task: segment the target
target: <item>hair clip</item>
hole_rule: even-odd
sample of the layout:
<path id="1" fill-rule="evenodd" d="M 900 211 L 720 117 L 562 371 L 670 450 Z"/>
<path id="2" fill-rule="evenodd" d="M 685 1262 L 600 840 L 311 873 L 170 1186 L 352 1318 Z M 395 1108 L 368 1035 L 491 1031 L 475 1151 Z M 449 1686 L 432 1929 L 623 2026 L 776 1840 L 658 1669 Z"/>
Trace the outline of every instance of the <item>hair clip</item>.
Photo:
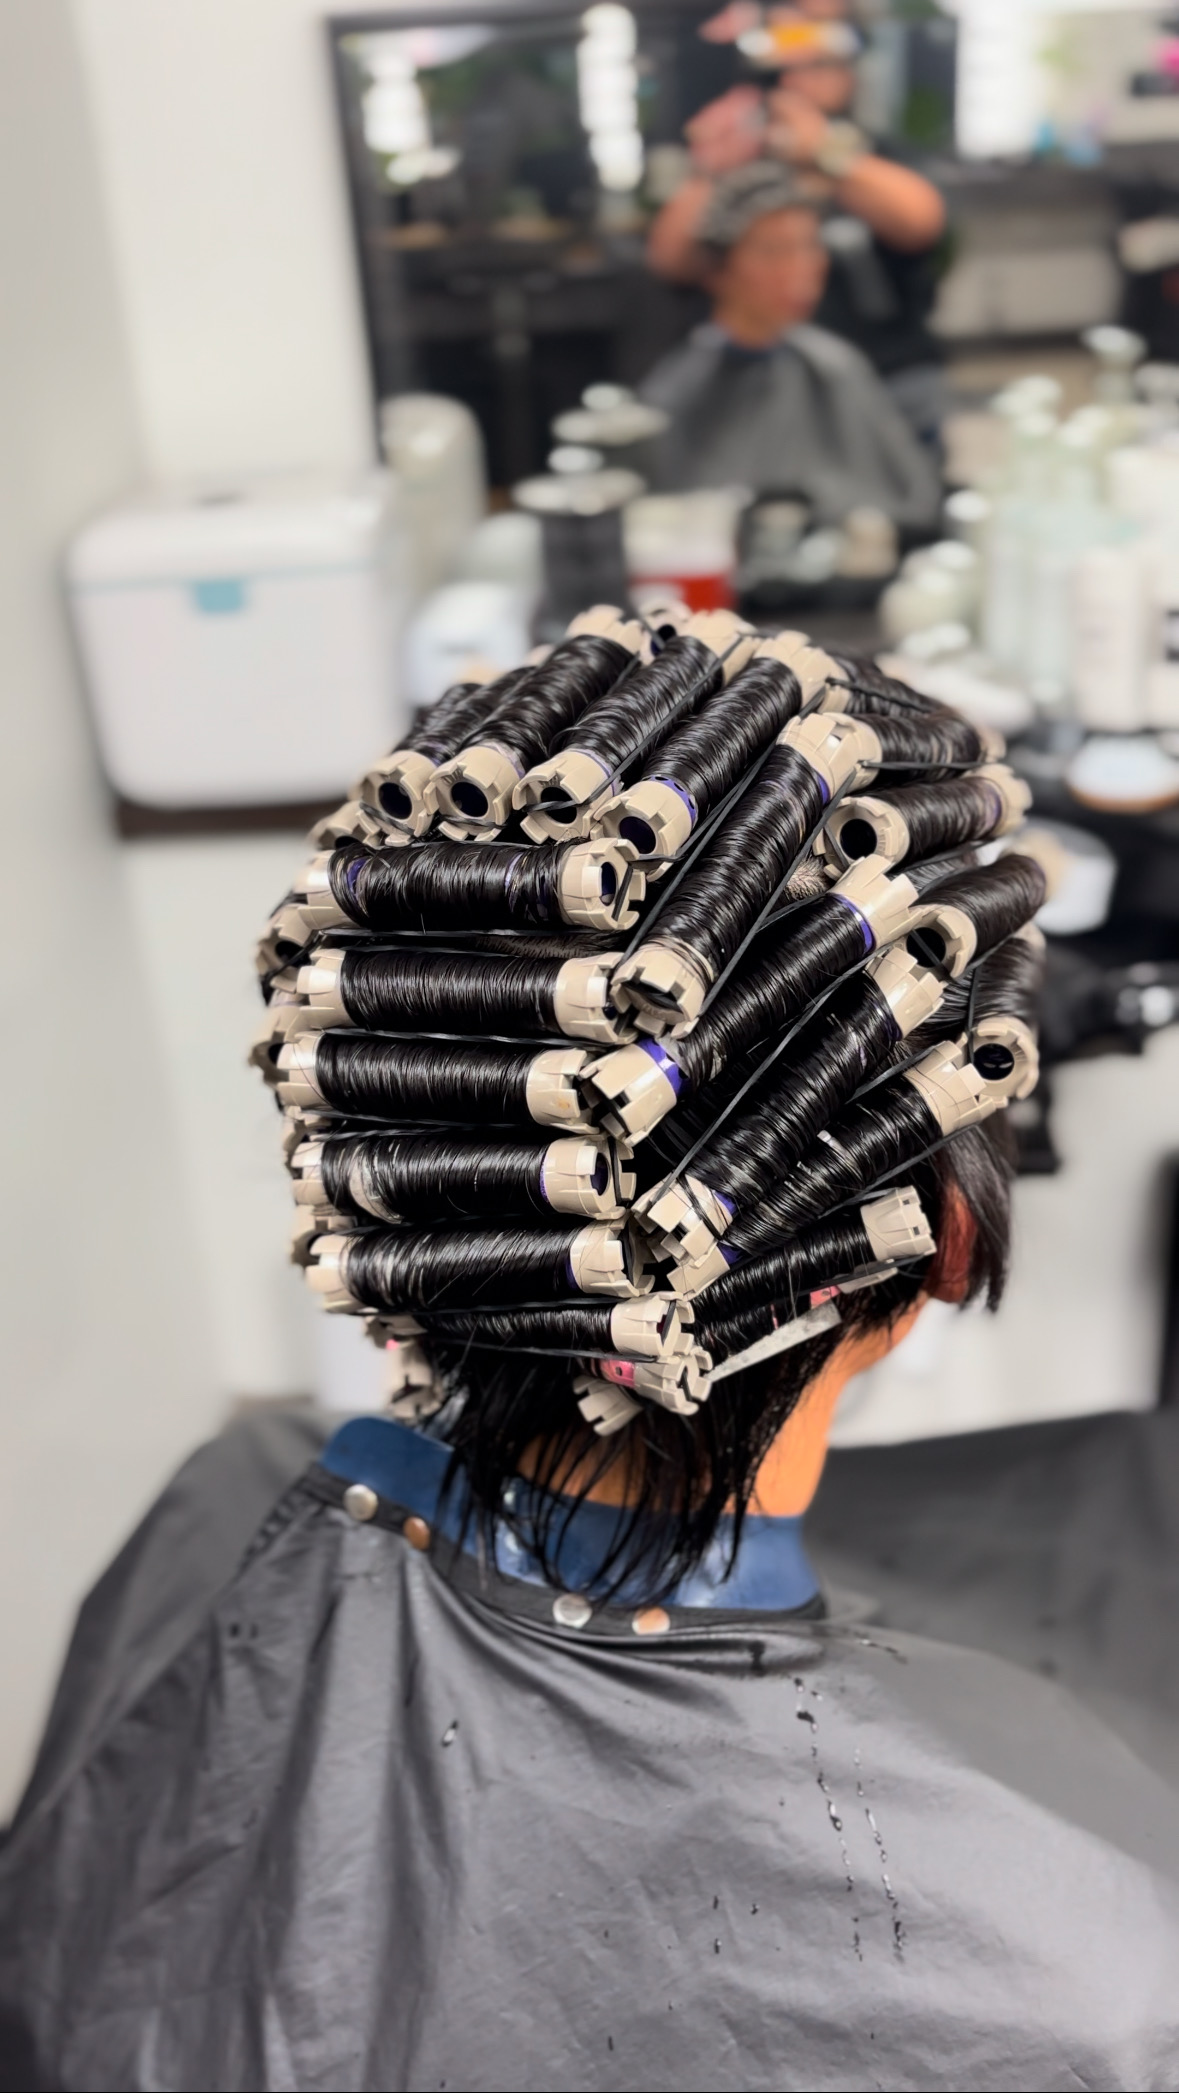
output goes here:
<path id="1" fill-rule="evenodd" d="M 276 1088 L 279 1082 L 278 1057 L 281 1048 L 285 1043 L 308 1029 L 304 1021 L 307 1013 L 299 1003 L 282 1001 L 270 1004 L 252 1039 L 247 1058 L 247 1064 L 257 1069 L 270 1089 Z"/>
<path id="2" fill-rule="evenodd" d="M 1008 1098 L 1022 1100 L 1035 1088 L 1039 1075 L 1039 1052 L 1034 1034 L 1024 1021 L 1011 1014 L 996 1014 L 984 1018 L 974 1025 L 968 1036 L 972 1063 L 989 1083 L 1002 1085 Z"/>
<path id="3" fill-rule="evenodd" d="M 329 873 L 334 851 L 329 850 L 313 855 L 297 876 L 290 895 L 271 916 L 267 935 L 259 949 L 259 960 L 264 950 L 275 954 L 280 964 L 288 963 L 323 930 L 353 926 L 350 919 L 340 907 L 331 888 Z"/>
<path id="4" fill-rule="evenodd" d="M 582 1072 L 587 1111 L 618 1138 L 637 1145 L 674 1109 L 683 1081 L 677 1064 L 658 1041 L 645 1040 L 620 1048 L 598 1060 L 589 1061 Z"/>
<path id="5" fill-rule="evenodd" d="M 603 1294 L 632 1299 L 652 1292 L 655 1274 L 648 1269 L 641 1240 L 632 1227 L 592 1222 L 580 1231 L 570 1250 L 568 1260 L 570 1276 L 576 1291 L 588 1294 Z"/>
<path id="6" fill-rule="evenodd" d="M 504 745 L 489 739 L 463 750 L 433 771 L 424 789 L 429 812 L 440 817 L 441 833 L 452 840 L 467 841 L 494 833 L 504 826 L 512 812 L 512 796 L 523 772 Z"/>
<path id="7" fill-rule="evenodd" d="M 583 1137 L 558 1139 L 545 1150 L 540 1179 L 545 1201 L 554 1212 L 581 1215 L 594 1219 L 617 1219 L 631 1207 L 637 1182 L 629 1146 Z"/>
<path id="8" fill-rule="evenodd" d="M 345 1238 L 357 1232 L 362 1224 L 354 1217 L 325 1206 L 298 1206 L 291 1224 L 289 1239 L 289 1262 L 306 1272 L 315 1264 L 318 1243 L 329 1238 Z"/>
<path id="9" fill-rule="evenodd" d="M 429 782 L 437 766 L 429 756 L 412 749 L 398 749 L 371 767 L 355 785 L 355 796 L 362 802 L 379 807 L 388 827 L 388 841 L 408 841 L 425 835 L 434 816 L 428 792 Z"/>
<path id="10" fill-rule="evenodd" d="M 633 1035 L 633 1030 L 615 1009 L 610 999 L 611 974 L 622 953 L 608 952 L 581 959 L 569 959 L 562 964 L 553 989 L 553 1014 L 559 1030 L 570 1037 L 610 1044 L 621 1043 Z"/>
<path id="11" fill-rule="evenodd" d="M 869 949 L 887 946 L 915 926 L 915 914 L 920 899 L 918 889 L 903 871 L 899 871 L 885 858 L 872 855 L 855 861 L 830 890 L 832 897 L 851 910 L 860 923 Z"/>
<path id="12" fill-rule="evenodd" d="M 629 929 L 636 924 L 645 893 L 645 878 L 638 864 L 636 847 L 623 839 L 601 838 L 571 845 L 561 856 L 558 877 L 559 906 L 564 920 L 571 925 L 602 930 Z"/>
<path id="13" fill-rule="evenodd" d="M 719 1240 L 732 1220 L 733 1210 L 728 1201 L 690 1174 L 642 1198 L 636 1206 L 636 1219 L 656 1240 L 664 1255 L 675 1261 L 668 1281 L 675 1291 L 697 1292 L 712 1279 L 729 1269 L 732 1259 L 721 1249 Z"/>
<path id="14" fill-rule="evenodd" d="M 934 899 L 915 909 L 906 927 L 907 935 L 920 934 L 920 942 L 950 980 L 959 979 L 973 958 L 977 949 L 978 935 L 975 925 L 965 911 L 952 904 Z"/>

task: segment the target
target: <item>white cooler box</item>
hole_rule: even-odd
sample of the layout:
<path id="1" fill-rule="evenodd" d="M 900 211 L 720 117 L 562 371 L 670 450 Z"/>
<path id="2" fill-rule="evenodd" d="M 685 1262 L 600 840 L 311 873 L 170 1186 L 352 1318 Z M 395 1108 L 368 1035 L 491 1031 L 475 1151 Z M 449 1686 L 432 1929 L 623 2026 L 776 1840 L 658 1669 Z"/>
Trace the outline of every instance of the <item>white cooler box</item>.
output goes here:
<path id="1" fill-rule="evenodd" d="M 72 608 L 107 773 L 119 793 L 134 802 L 165 809 L 294 802 L 338 797 L 376 753 L 391 746 L 407 712 L 397 693 L 397 644 L 404 611 L 395 480 L 385 472 L 263 477 L 203 491 L 161 492 L 133 498 L 85 528 L 71 549 L 67 570 Z"/>

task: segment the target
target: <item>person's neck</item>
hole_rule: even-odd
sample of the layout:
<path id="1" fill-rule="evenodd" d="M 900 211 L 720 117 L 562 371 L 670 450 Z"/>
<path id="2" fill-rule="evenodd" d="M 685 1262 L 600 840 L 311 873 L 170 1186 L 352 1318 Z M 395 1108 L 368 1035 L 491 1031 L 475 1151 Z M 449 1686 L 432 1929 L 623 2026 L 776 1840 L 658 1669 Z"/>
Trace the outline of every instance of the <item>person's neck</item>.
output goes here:
<path id="1" fill-rule="evenodd" d="M 849 1361 L 839 1348 L 805 1390 L 790 1417 L 774 1439 L 759 1468 L 750 1507 L 751 1512 L 780 1517 L 800 1516 L 807 1510 L 818 1489 L 826 1459 L 831 1426 L 838 1400 L 848 1381 L 859 1368 L 855 1360 Z"/>
<path id="2" fill-rule="evenodd" d="M 839 1347 L 804 1391 L 793 1413 L 776 1436 L 760 1466 L 749 1510 L 767 1516 L 798 1517 L 807 1509 L 817 1489 L 825 1461 L 832 1417 L 842 1389 L 862 1364 L 854 1347 Z M 583 1491 L 590 1500 L 623 1506 L 640 1493 L 636 1463 L 642 1456 L 637 1442 L 620 1450 L 620 1456 L 603 1475 L 593 1480 L 594 1454 L 574 1462 L 555 1484 L 563 1494 L 577 1495 Z M 541 1466 L 537 1447 L 521 1463 L 524 1474 L 536 1475 Z"/>
<path id="3" fill-rule="evenodd" d="M 779 318 L 769 319 L 735 305 L 728 307 L 722 300 L 714 307 L 713 321 L 740 347 L 755 351 L 768 349 L 788 330 Z"/>

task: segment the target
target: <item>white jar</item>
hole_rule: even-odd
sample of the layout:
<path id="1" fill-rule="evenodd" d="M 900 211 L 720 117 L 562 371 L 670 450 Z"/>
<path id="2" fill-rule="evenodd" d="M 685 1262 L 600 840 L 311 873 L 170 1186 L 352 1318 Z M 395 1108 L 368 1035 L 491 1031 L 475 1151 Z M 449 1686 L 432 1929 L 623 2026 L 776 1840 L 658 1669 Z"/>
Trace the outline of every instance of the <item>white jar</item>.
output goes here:
<path id="1" fill-rule="evenodd" d="M 1093 547 L 1078 558 L 1072 576 L 1071 686 L 1077 716 L 1086 727 L 1107 732 L 1133 732 L 1144 725 L 1147 610 L 1144 564 L 1139 540 Z"/>

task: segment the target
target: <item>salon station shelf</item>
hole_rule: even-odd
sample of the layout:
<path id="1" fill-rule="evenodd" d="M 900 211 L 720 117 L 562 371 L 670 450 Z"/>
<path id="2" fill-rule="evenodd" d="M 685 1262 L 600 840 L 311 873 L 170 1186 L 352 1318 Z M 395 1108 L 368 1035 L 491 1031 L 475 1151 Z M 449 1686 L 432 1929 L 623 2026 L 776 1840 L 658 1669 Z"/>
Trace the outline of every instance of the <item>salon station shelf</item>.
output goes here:
<path id="1" fill-rule="evenodd" d="M 1064 777 L 1064 759 L 1030 737 L 1012 744 L 1008 758 L 1033 791 L 1031 815 L 1088 832 L 1113 852 L 1118 868 L 1108 921 L 1079 941 L 1087 952 L 1111 965 L 1128 965 L 1140 960 L 1179 960 L 1179 803 L 1143 810 L 1114 811 L 1085 804 L 1077 798 Z"/>

